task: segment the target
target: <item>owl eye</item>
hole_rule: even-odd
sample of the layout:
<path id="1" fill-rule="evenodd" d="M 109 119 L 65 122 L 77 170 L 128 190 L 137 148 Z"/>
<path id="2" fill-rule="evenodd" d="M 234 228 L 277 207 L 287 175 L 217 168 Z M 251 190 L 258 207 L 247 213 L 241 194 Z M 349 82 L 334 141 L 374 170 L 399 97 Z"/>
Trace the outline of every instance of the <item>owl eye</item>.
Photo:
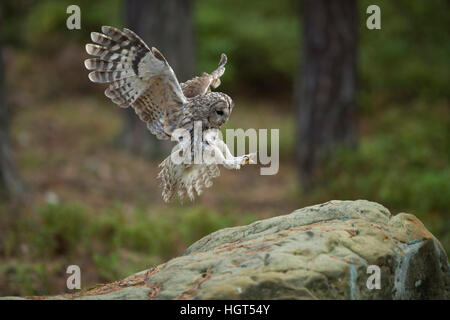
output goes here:
<path id="1" fill-rule="evenodd" d="M 224 112 L 220 110 L 216 110 L 216 113 L 221 116 L 222 114 L 223 116 Z"/>

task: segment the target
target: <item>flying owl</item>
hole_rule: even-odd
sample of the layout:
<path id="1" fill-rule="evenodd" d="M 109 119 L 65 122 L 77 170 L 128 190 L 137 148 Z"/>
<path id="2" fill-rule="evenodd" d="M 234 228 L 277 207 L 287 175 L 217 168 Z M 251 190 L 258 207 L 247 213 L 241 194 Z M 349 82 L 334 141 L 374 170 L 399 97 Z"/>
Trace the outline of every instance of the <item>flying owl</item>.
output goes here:
<path id="1" fill-rule="evenodd" d="M 216 89 L 220 84 L 220 77 L 224 74 L 227 58 L 225 54 L 222 55 L 217 69 L 209 74 L 205 72 L 201 75 L 181 84 L 167 61 L 160 51 L 153 47 L 150 49 L 138 35 L 125 27 L 122 31 L 110 26 L 102 26 L 102 33 L 92 32 L 91 39 L 96 44 L 86 44 L 87 53 L 96 57 L 85 60 L 85 67 L 90 71 L 89 78 L 92 82 L 109 83 L 104 94 L 122 108 L 132 107 L 141 120 L 145 122 L 151 133 L 161 140 L 171 139 L 178 142 L 171 154 L 160 164 L 161 170 L 158 177 L 161 181 L 163 201 L 168 202 L 177 194 L 181 200 L 187 197 L 192 200 L 206 188 L 212 186 L 212 179 L 221 175 L 217 164 L 221 164 L 228 169 L 238 169 L 245 164 L 254 163 L 255 153 L 234 157 L 218 133 L 219 129 L 229 118 L 234 105 L 232 99 L 224 93 L 211 91 L 211 87 Z M 200 163 L 193 161 L 175 162 L 171 155 L 182 154 L 186 149 L 188 143 L 191 150 L 198 149 L 211 156 L 214 161 L 204 161 Z M 196 124 L 200 124 L 201 130 L 214 133 L 203 139 L 195 139 L 194 134 Z M 176 129 L 184 129 L 189 135 L 190 139 L 175 138 Z M 193 160 L 193 154 L 188 154 L 186 159 Z"/>

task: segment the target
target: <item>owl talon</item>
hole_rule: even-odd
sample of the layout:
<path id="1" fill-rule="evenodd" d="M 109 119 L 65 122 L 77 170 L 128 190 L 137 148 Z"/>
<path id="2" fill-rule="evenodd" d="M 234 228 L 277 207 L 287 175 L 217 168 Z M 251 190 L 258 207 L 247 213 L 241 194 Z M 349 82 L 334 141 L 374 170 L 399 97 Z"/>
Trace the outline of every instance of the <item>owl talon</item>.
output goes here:
<path id="1" fill-rule="evenodd" d="M 249 160 L 248 164 L 255 164 L 257 163 L 256 158 L 256 152 L 254 152 L 248 155 L 249 156 Z"/>
<path id="2" fill-rule="evenodd" d="M 253 164 L 255 164 L 256 163 L 254 159 L 256 157 L 256 153 L 252 153 L 247 155 L 242 156 L 242 161 L 241 159 L 240 165 Z"/>

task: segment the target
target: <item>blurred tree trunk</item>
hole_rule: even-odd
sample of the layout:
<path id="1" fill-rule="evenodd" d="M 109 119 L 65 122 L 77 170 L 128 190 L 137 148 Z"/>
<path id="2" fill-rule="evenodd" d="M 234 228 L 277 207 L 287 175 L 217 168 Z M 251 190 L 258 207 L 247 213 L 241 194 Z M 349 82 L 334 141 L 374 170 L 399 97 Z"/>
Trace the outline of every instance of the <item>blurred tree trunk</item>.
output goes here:
<path id="1" fill-rule="evenodd" d="M 153 46 L 159 49 L 167 59 L 176 74 L 179 81 L 184 82 L 193 76 L 194 72 L 194 52 L 193 31 L 191 13 L 191 1 L 185 0 L 167 0 L 163 1 L 153 0 L 149 1 L 131 0 L 125 1 L 125 26 L 136 33 L 146 42 L 149 47 Z M 131 151 L 155 157 L 165 154 L 170 150 L 170 143 L 157 140 L 146 127 L 145 123 L 142 122 L 130 107 L 125 114 L 125 118 L 124 127 L 118 139 L 118 144 Z"/>
<path id="2" fill-rule="evenodd" d="M 356 0 L 344 0 L 340 1 L 324 0 L 303 0 L 303 58 L 299 84 L 295 89 L 298 127 L 297 136 L 297 157 L 300 180 L 303 191 L 307 192 L 312 188 L 318 159 L 326 159 L 337 145 L 355 145 L 354 117 L 356 76 L 357 12 L 357 5 Z"/>
<path id="3" fill-rule="evenodd" d="M 0 195 L 15 199 L 23 199 L 25 191 L 25 186 L 18 174 L 15 168 L 13 161 L 12 151 L 10 143 L 9 128 L 9 110 L 6 100 L 5 79 L 5 75 L 2 52 L 2 43 L 0 38 Z M 1 18 L 1 11 L 0 13 L 0 20 Z"/>

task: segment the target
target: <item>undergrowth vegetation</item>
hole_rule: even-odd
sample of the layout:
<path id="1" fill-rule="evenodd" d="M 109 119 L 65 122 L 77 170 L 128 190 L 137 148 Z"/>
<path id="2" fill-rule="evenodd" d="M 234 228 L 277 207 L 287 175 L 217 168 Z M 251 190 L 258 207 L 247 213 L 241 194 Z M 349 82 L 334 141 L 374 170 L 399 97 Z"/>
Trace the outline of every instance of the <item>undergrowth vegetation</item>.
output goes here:
<path id="1" fill-rule="evenodd" d="M 203 236 L 219 229 L 251 222 L 255 218 L 249 215 L 224 216 L 219 213 L 201 206 L 193 207 L 152 208 L 150 211 L 143 208 L 127 208 L 120 204 L 98 211 L 78 203 L 48 204 L 23 212 L 14 225 L 3 233 L 1 252 L 3 262 L 0 267 L 0 282 L 4 291 L 8 287 L 7 293 L 27 295 L 42 294 L 62 289 L 56 287 L 52 275 L 56 269 L 58 274 L 64 273 L 66 266 L 73 264 L 81 264 L 82 272 L 87 272 L 91 268 L 97 272 L 97 281 L 113 281 L 143 269 L 155 266 L 174 256 L 181 254 L 186 247 Z M 88 277 L 82 285 L 89 284 Z M 6 212 L 0 212 L 4 216 Z"/>

